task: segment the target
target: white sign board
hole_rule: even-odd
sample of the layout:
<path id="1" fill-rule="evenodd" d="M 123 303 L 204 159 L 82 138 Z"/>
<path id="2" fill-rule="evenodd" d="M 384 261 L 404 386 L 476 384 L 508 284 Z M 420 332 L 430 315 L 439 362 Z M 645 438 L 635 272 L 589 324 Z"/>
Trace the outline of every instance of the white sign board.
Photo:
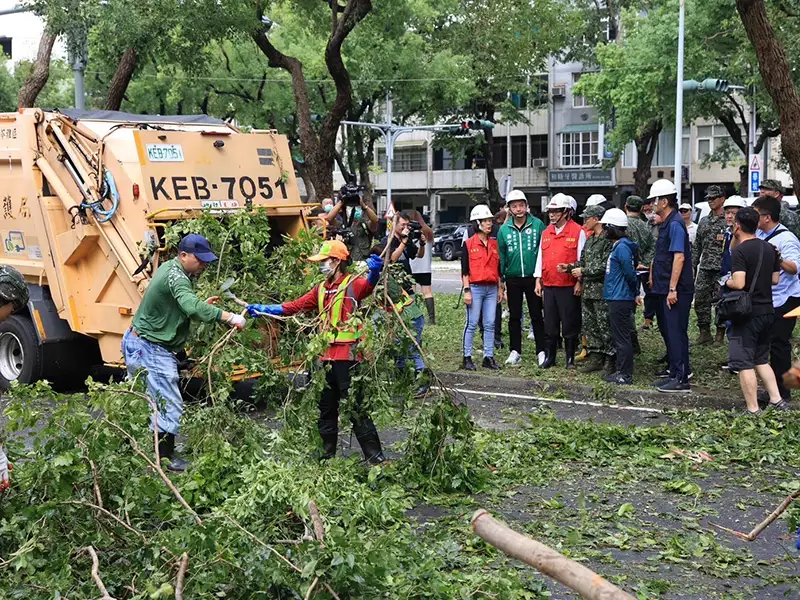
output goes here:
<path id="1" fill-rule="evenodd" d="M 501 179 L 499 187 L 499 192 L 501 196 L 504 200 L 513 188 L 513 179 L 511 175 L 507 174 Z"/>

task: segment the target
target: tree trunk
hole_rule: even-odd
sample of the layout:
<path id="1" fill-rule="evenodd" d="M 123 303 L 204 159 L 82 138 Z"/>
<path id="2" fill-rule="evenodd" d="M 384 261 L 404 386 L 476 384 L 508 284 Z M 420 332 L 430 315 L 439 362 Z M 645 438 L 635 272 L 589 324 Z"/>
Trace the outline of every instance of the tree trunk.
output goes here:
<path id="1" fill-rule="evenodd" d="M 302 179 L 305 186 L 307 195 L 306 199 L 306 203 L 312 204 L 317 202 L 317 197 L 313 182 L 309 175 L 305 164 L 293 161 L 293 166 Z"/>
<path id="2" fill-rule="evenodd" d="M 350 0 L 343 11 L 332 23 L 332 32 L 325 50 L 325 63 L 336 87 L 336 97 L 327 115 L 319 127 L 319 133 L 315 131 L 312 123 L 310 102 L 302 64 L 298 59 L 282 53 L 274 46 L 263 28 L 252 33 L 252 39 L 268 59 L 269 66 L 286 70 L 291 76 L 298 126 L 299 138 L 309 177 L 313 183 L 318 198 L 333 197 L 333 169 L 335 162 L 338 129 L 352 102 L 352 86 L 341 52 L 344 41 L 351 32 L 372 10 L 371 0 Z M 332 10 L 338 11 L 338 3 L 332 3 Z M 262 14 L 257 14 L 258 21 L 261 21 Z"/>
<path id="3" fill-rule="evenodd" d="M 649 180 L 651 176 L 651 168 L 657 144 L 658 139 L 663 127 L 663 124 L 661 120 L 653 122 L 647 126 L 641 136 L 636 139 L 635 143 L 637 151 L 637 166 L 634 176 L 634 193 L 639 196 L 646 197 Z"/>
<path id="4" fill-rule="evenodd" d="M 106 102 L 106 110 L 120 110 L 121 105 L 137 64 L 138 56 L 136 50 L 132 48 L 127 48 L 123 54 L 109 86 Z"/>
<path id="5" fill-rule="evenodd" d="M 493 134 L 491 130 L 486 130 L 484 133 L 484 142 L 482 150 L 485 162 L 487 197 L 487 202 L 493 211 L 497 211 L 502 203 L 502 199 L 499 192 L 499 186 L 496 178 L 493 161 Z"/>
<path id="6" fill-rule="evenodd" d="M 368 142 L 365 150 L 364 135 L 360 128 L 356 127 L 353 130 L 353 142 L 357 163 L 360 184 L 364 190 L 364 197 L 367 202 L 374 204 L 374 197 L 369 168 L 372 164 L 374 156 L 374 147 L 376 139 L 369 131 L 368 136 Z"/>
<path id="7" fill-rule="evenodd" d="M 778 112 L 782 139 L 782 151 L 789 164 L 795 194 L 800 194 L 800 96 L 792 80 L 790 65 L 783 47 L 768 19 L 766 8 L 763 0 L 736 0 L 736 6 L 747 34 L 755 50 L 764 84 Z"/>
<path id="8" fill-rule="evenodd" d="M 19 108 L 26 108 L 33 107 L 39 94 L 46 84 L 49 77 L 51 56 L 53 47 L 57 37 L 55 33 L 45 30 L 40 40 L 36 58 L 34 62 L 31 72 L 26 79 L 18 95 L 18 104 Z"/>

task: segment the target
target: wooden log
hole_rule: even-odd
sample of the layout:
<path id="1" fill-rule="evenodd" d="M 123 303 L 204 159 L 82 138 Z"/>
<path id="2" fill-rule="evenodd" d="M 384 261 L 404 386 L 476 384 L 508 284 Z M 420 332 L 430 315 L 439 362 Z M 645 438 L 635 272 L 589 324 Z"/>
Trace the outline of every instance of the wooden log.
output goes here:
<path id="1" fill-rule="evenodd" d="M 485 541 L 508 555 L 518 559 L 581 595 L 586 600 L 636 600 L 635 598 L 609 582 L 601 576 L 584 566 L 568 558 L 544 544 L 520 534 L 493 518 L 486 510 L 480 509 L 474 513 L 472 520 L 472 530 Z"/>

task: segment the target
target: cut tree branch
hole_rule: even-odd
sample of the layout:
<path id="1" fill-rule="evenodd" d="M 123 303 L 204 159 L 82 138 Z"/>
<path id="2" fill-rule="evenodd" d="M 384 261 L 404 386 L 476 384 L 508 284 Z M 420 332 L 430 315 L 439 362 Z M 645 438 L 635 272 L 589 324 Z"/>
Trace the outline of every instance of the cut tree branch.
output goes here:
<path id="1" fill-rule="evenodd" d="M 183 600 L 184 583 L 187 570 L 189 557 L 188 558 L 188 553 L 184 552 L 181 557 L 180 562 L 179 569 L 177 574 L 175 590 L 175 600 Z"/>
<path id="2" fill-rule="evenodd" d="M 587 600 L 635 600 L 634 597 L 615 586 L 599 575 L 581 564 L 568 558 L 544 544 L 520 534 L 494 519 L 486 510 L 480 509 L 472 516 L 472 530 L 488 543 L 496 547 L 508 555 L 518 559 L 531 566 L 579 594 Z"/>
<path id="3" fill-rule="evenodd" d="M 795 492 L 786 497 L 776 509 L 766 518 L 747 534 L 711 523 L 712 526 L 720 530 L 731 534 L 745 541 L 751 542 L 755 540 L 759 534 L 777 519 L 780 515 L 784 513 L 787 509 L 796 499 L 800 498 L 800 487 Z"/>
<path id="4" fill-rule="evenodd" d="M 138 537 L 144 542 L 147 542 L 147 538 L 142 533 L 138 531 L 121 519 L 103 507 L 84 501 L 63 501 L 62 504 L 87 507 L 96 510 L 105 515 L 113 520 L 126 530 L 132 533 Z"/>
<path id="5" fill-rule="evenodd" d="M 90 554 L 92 562 L 91 575 L 94 582 L 99 589 L 102 595 L 100 600 L 116 600 L 111 596 L 110 596 L 99 574 L 99 559 L 96 552 L 92 546 L 87 546 L 84 550 Z"/>

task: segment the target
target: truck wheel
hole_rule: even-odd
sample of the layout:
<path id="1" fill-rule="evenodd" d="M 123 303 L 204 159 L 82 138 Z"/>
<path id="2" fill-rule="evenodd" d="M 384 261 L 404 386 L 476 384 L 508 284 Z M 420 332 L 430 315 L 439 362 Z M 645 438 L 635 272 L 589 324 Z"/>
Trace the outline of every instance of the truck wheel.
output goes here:
<path id="1" fill-rule="evenodd" d="M 29 317 L 20 315 L 13 315 L 0 324 L 0 389 L 8 389 L 12 381 L 16 380 L 23 384 L 33 383 L 41 377 L 42 365 L 42 351 L 32 322 Z"/>
<path id="2" fill-rule="evenodd" d="M 450 261 L 454 260 L 454 249 L 453 245 L 448 243 L 443 246 L 442 252 L 443 260 Z"/>

